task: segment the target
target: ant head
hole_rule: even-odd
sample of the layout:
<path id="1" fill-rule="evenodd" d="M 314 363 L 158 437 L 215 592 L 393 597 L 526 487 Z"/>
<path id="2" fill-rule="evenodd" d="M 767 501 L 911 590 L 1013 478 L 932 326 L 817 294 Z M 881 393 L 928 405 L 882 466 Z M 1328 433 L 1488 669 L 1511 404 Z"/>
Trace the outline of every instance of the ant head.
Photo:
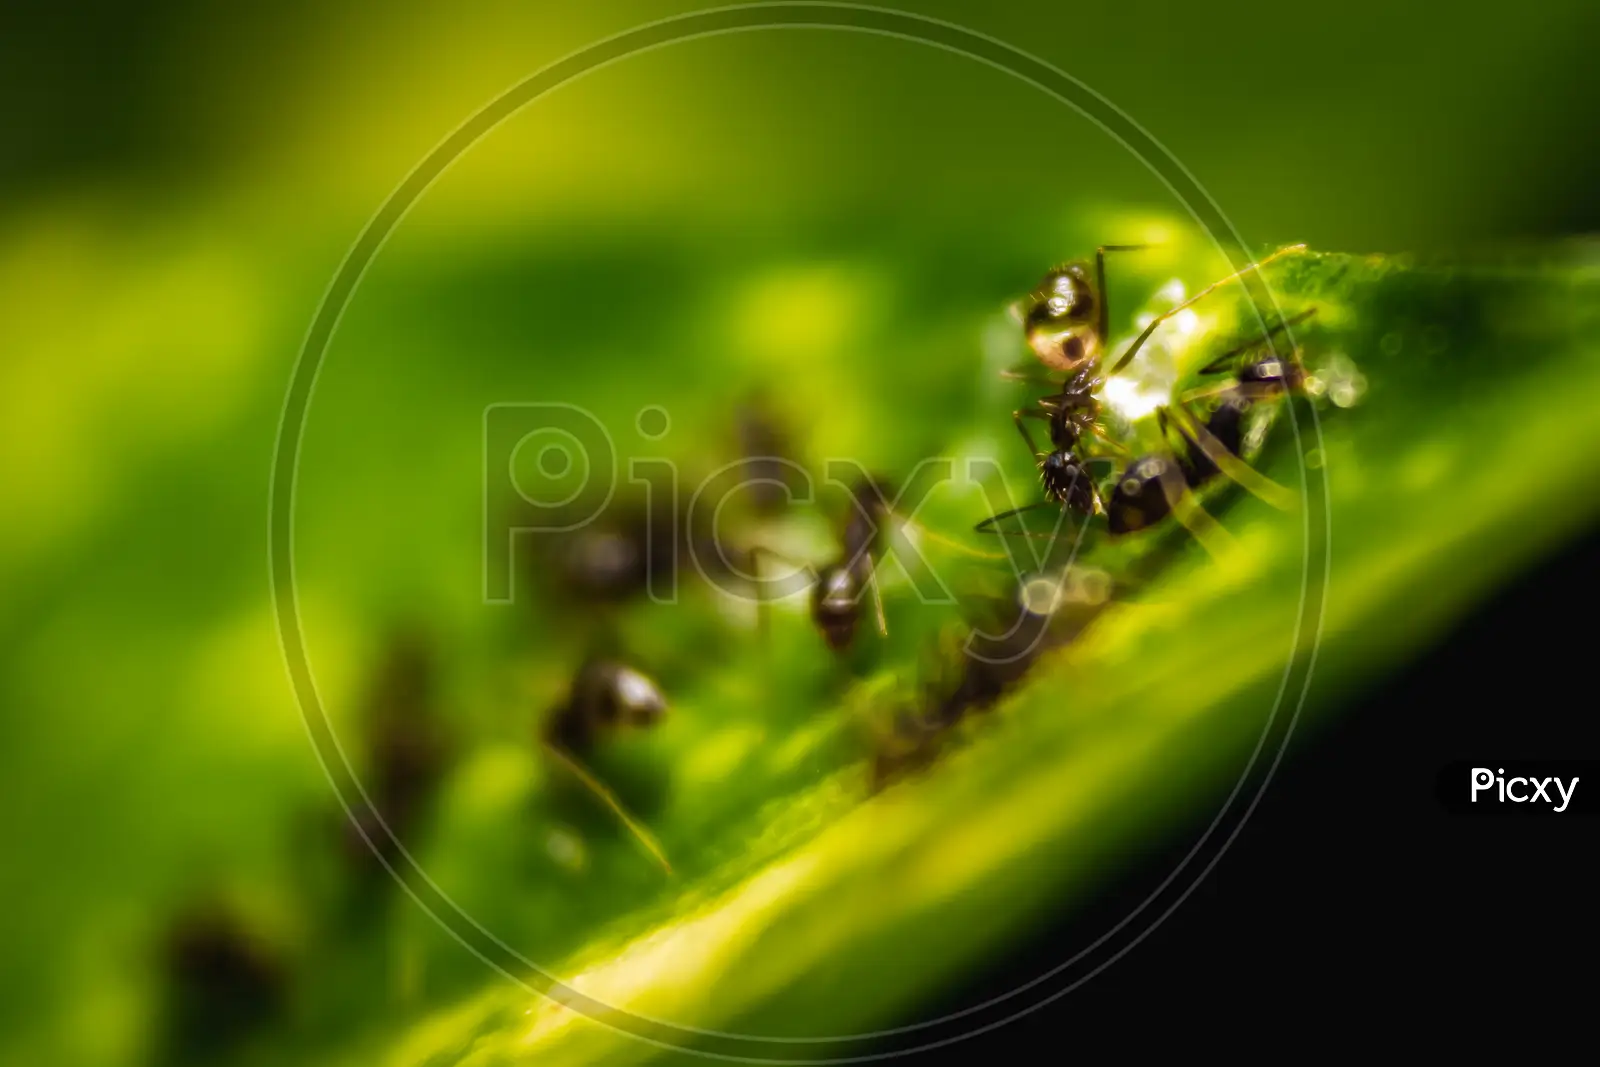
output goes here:
<path id="1" fill-rule="evenodd" d="M 1283 357 L 1271 352 L 1266 352 L 1242 366 L 1236 378 L 1240 384 L 1279 390 L 1294 390 L 1302 387 L 1305 380 L 1305 372 L 1292 357 Z"/>
<path id="2" fill-rule="evenodd" d="M 667 712 L 667 701 L 659 686 L 642 672 L 617 662 L 606 660 L 593 660 L 583 667 L 574 686 L 570 710 L 578 719 L 587 723 L 586 730 L 620 727 L 648 727 L 657 723 Z"/>
<path id="3" fill-rule="evenodd" d="M 837 563 L 822 569 L 812 592 L 812 619 L 833 651 L 841 651 L 850 644 L 854 636 L 859 615 L 858 604 L 862 583 L 857 573 L 844 563 Z"/>
<path id="4" fill-rule="evenodd" d="M 666 699 L 658 686 L 650 679 L 638 671 L 625 667 L 618 667 L 613 677 L 612 690 L 618 721 L 624 725 L 645 727 L 654 725 L 663 717 L 667 709 Z"/>
<path id="5" fill-rule="evenodd" d="M 1067 371 L 1079 369 L 1098 355 L 1101 342 L 1096 329 L 1098 298 L 1087 268 L 1082 263 L 1072 263 L 1052 270 L 1021 304 L 1020 311 L 1028 343 L 1042 362 L 1055 369 Z"/>

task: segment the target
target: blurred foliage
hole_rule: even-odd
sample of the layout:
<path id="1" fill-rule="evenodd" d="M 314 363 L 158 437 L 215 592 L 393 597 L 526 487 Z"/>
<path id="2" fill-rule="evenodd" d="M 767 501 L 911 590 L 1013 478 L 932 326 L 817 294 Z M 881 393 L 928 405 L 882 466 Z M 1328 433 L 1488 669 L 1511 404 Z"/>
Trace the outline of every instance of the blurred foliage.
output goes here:
<path id="1" fill-rule="evenodd" d="M 460 161 L 397 230 L 346 313 L 315 392 L 302 460 L 295 545 L 307 639 L 320 692 L 354 759 L 396 635 L 419 634 L 450 744 L 437 798 L 406 838 L 431 876 L 486 925 L 543 965 L 633 982 L 640 935 L 699 936 L 677 984 L 616 991 L 616 1000 L 676 1020 L 812 1033 L 894 1020 L 951 973 L 1093 885 L 1089 872 L 1224 781 L 1249 742 L 1293 607 L 1294 524 L 1242 500 L 1227 513 L 1258 551 L 1251 565 L 1217 569 L 1186 548 L 1139 602 L 1107 618 L 994 717 L 996 739 L 958 748 L 940 770 L 864 807 L 862 700 L 797 614 L 782 612 L 769 647 L 701 588 L 680 609 L 647 606 L 622 617 L 622 639 L 673 696 L 669 723 L 600 757 L 668 847 L 679 876 L 668 882 L 590 801 L 555 786 L 530 737 L 591 633 L 543 601 L 482 605 L 482 418 L 486 404 L 556 398 L 589 406 L 627 434 L 642 403 L 666 405 L 674 427 L 659 447 L 697 471 L 729 459 L 734 404 L 758 386 L 777 399 L 806 462 L 841 453 L 895 474 L 934 454 L 998 456 L 1023 500 L 1032 475 L 1008 421 L 1020 391 L 993 373 L 1021 353 L 1004 308 L 1053 261 L 1108 241 L 1165 239 L 1164 250 L 1117 264 L 1111 295 L 1123 330 L 1173 276 L 1197 286 L 1224 266 L 1177 223 L 1157 180 L 1072 113 L 987 69 L 893 41 L 794 32 L 690 43 L 622 63 L 527 109 Z M 266 583 L 267 478 L 284 385 L 311 311 L 350 240 L 401 175 L 463 116 L 537 65 L 647 14 L 393 14 L 379 27 L 353 9 L 205 15 L 174 5 L 158 16 L 55 21 L 0 38 L 20 117 L 0 225 L 0 484 L 13 520 L 0 528 L 0 736 L 7 863 L 0 871 L 0 1059 L 105 1065 L 169 1056 L 167 1019 L 218 1012 L 178 1002 L 171 962 L 265 1010 L 244 1044 L 190 1048 L 201 1059 L 450 1058 L 472 1040 L 495 1063 L 537 1024 L 539 1063 L 644 1055 L 495 981 L 351 849 L 287 685 Z M 1536 107 L 1572 111 L 1589 99 L 1588 4 L 1530 19 L 1438 17 L 1369 7 L 1295 37 L 1278 12 L 1243 27 L 1179 9 L 1156 35 L 1135 12 L 1083 11 L 1069 41 L 1026 5 L 982 27 L 1065 65 L 1151 126 L 1204 178 L 1244 231 L 1340 248 L 1448 243 L 1543 228 L 1592 171 L 1591 147 L 1521 119 Z M 1399 657 L 1592 512 L 1593 261 L 1541 258 L 1447 271 L 1392 261 L 1372 275 L 1274 274 L 1279 293 L 1330 307 L 1315 344 L 1350 355 L 1370 378 L 1366 402 L 1325 422 L 1335 541 L 1318 707 Z M 913 676 L 944 616 L 891 599 L 891 636 L 863 673 Z M 982 493 L 948 492 L 920 517 L 957 536 L 988 510 Z M 1283 72 L 1284 35 L 1316 91 L 1256 92 Z M 1239 326 L 1223 301 L 1198 336 L 1215 340 Z M 1141 63 L 1098 45 L 1138 29 Z M 919 964 L 894 981 L 875 967 L 915 950 Z M 800 540 L 825 550 L 825 521 Z"/>

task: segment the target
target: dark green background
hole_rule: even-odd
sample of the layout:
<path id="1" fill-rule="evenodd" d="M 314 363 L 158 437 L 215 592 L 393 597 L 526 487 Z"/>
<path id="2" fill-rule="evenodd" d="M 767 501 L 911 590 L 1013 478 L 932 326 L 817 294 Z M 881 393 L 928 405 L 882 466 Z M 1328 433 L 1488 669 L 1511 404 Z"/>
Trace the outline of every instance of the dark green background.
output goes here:
<path id="1" fill-rule="evenodd" d="M 0 782 L 4 809 L 0 1059 L 120 1064 L 149 1044 L 162 986 L 148 947 L 180 906 L 227 885 L 288 941 L 296 939 L 296 879 L 317 882 L 300 848 L 301 813 L 332 808 L 283 678 L 266 586 L 266 486 L 278 409 L 302 333 L 349 243 L 402 176 L 464 116 L 534 69 L 596 38 L 681 9 L 651 4 L 583 11 L 495 3 L 471 11 L 291 4 L 245 12 L 214 5 L 10 5 L 0 35 L 0 434 L 8 528 L 0 543 Z M 711 419 L 728 384 L 757 361 L 821 426 L 819 446 L 847 444 L 894 468 L 919 455 L 967 397 L 978 323 L 1035 279 L 1043 264 L 1164 219 L 1174 207 L 1151 174 L 1072 112 L 992 70 L 902 42 L 805 30 L 688 43 L 596 73 L 509 122 L 442 181 L 395 236 L 351 309 L 307 434 L 304 564 L 319 680 L 348 704 L 394 615 L 471 606 L 474 570 L 475 439 L 448 432 L 489 401 L 556 386 L 627 409 L 665 390 L 683 428 Z M 1597 174 L 1594 5 L 1028 5 L 915 8 L 987 32 L 1060 66 L 1127 111 L 1187 166 L 1249 242 L 1360 252 L 1469 250 L 1590 230 Z M 387 957 L 353 955 L 329 989 L 390 972 Z M 762 321 L 762 279 L 811 295 Z M 639 336 L 679 355 L 661 364 L 615 356 Z M 342 1038 L 341 1003 L 312 1010 L 317 1035 Z M 517 736 L 479 695 L 471 721 Z M 1130 267 L 1127 295 L 1162 278 Z M 457 498 L 405 495 L 415 485 L 446 486 Z M 462 637 L 460 655 L 493 655 Z M 835 322 L 813 337 L 794 324 Z"/>

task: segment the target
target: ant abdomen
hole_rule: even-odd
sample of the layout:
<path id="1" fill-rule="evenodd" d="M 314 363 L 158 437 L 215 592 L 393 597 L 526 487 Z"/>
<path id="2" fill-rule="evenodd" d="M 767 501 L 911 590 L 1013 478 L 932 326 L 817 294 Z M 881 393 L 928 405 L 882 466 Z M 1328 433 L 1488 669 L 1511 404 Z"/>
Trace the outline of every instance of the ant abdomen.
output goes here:
<path id="1" fill-rule="evenodd" d="M 1107 515 L 1110 532 L 1115 535 L 1138 531 L 1154 524 L 1167 516 L 1172 511 L 1168 486 L 1172 484 L 1175 475 L 1182 479 L 1183 474 L 1170 456 L 1158 453 L 1144 456 L 1131 463 L 1118 480 L 1107 506 Z"/>
<path id="2" fill-rule="evenodd" d="M 1039 467 L 1044 490 L 1049 498 L 1063 504 L 1078 514 L 1090 514 L 1094 508 L 1094 491 L 1089 474 L 1074 454 L 1064 450 L 1058 450 L 1047 454 Z"/>

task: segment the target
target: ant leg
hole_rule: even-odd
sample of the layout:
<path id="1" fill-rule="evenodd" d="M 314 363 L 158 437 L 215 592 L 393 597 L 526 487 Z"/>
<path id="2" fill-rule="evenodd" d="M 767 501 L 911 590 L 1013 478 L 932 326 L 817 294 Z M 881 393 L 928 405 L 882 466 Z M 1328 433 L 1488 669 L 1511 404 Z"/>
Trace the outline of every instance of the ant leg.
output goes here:
<path id="1" fill-rule="evenodd" d="M 1302 323 L 1315 315 L 1317 308 L 1312 307 L 1276 324 L 1260 337 L 1246 343 L 1240 344 L 1199 370 L 1198 374 L 1205 375 L 1212 374 L 1227 369 L 1226 365 L 1235 358 L 1268 342 L 1274 337 L 1289 328 Z"/>
<path id="2" fill-rule="evenodd" d="M 1289 490 L 1261 474 L 1230 451 L 1181 405 L 1173 405 L 1168 411 L 1181 430 L 1222 473 L 1271 506 L 1287 511 L 1293 509 L 1294 497 Z"/>
<path id="3" fill-rule="evenodd" d="M 1097 248 L 1095 260 L 1096 280 L 1098 305 L 1097 312 L 1097 335 L 1104 345 L 1107 340 L 1109 332 L 1109 310 L 1106 298 L 1105 254 L 1109 252 L 1126 252 L 1147 250 L 1154 246 L 1150 244 L 1136 245 L 1107 245 Z"/>
<path id="4" fill-rule="evenodd" d="M 1132 454 L 1125 445 L 1111 437 L 1103 427 L 1097 423 L 1089 428 L 1088 434 L 1107 447 L 1118 456 L 1125 459 L 1131 458 Z"/>
<path id="5" fill-rule="evenodd" d="M 1034 418 L 1049 422 L 1050 416 L 1038 408 L 1025 408 L 1013 411 L 1013 418 L 1014 424 L 1027 445 L 1033 458 L 1037 460 L 1045 454 L 1039 450 L 1031 434 L 1023 421 L 1024 418 Z"/>
<path id="6" fill-rule="evenodd" d="M 1292 253 L 1304 251 L 1307 246 L 1303 243 L 1285 247 L 1211 284 L 1192 296 L 1160 314 L 1139 334 L 1108 373 L 1115 374 L 1126 366 L 1160 325 L 1178 313 L 1193 305 L 1223 285 L 1239 278 L 1249 271 L 1256 270 L 1281 257 Z"/>
<path id="7" fill-rule="evenodd" d="M 1163 406 L 1156 409 L 1156 414 L 1158 429 L 1161 439 L 1171 448 L 1172 438 L 1169 423 L 1176 421 L 1176 416 L 1170 415 L 1167 407 Z M 1182 455 L 1179 451 L 1174 450 L 1174 455 Z"/>
<path id="8" fill-rule="evenodd" d="M 1011 509 L 991 516 L 981 522 L 974 528 L 975 532 L 996 534 L 1002 536 L 1010 535 L 1051 540 L 1055 540 L 1057 534 L 1023 530 L 999 530 L 994 528 L 995 524 L 1004 519 L 1042 507 L 1055 506 L 1055 502 L 1047 500 Z"/>
<path id="9" fill-rule="evenodd" d="M 1201 387 L 1183 392 L 1175 398 L 1175 405 L 1187 405 L 1200 400 L 1235 394 L 1254 402 L 1277 400 L 1285 394 L 1284 386 L 1271 383 L 1235 383 L 1227 380 L 1212 386 Z"/>
<path id="10" fill-rule="evenodd" d="M 611 810 L 666 872 L 670 876 L 674 874 L 662 847 L 644 826 L 629 814 L 615 794 L 589 772 L 578 760 L 559 745 L 546 741 L 544 745 L 545 749 Z"/>
<path id="11" fill-rule="evenodd" d="M 1196 539 L 1213 558 L 1220 560 L 1237 547 L 1232 535 L 1201 507 L 1190 492 L 1178 465 L 1174 463 L 1163 466 L 1160 476 L 1160 485 L 1168 503 L 1171 513 Z"/>
<path id="12" fill-rule="evenodd" d="M 876 567 L 869 567 L 867 571 L 867 582 L 873 598 L 876 620 L 880 635 L 884 637 L 888 636 L 885 611 L 878 583 L 875 574 Z"/>
<path id="13" fill-rule="evenodd" d="M 909 517 L 905 517 L 895 514 L 895 518 L 901 525 L 909 527 L 919 536 L 949 549 L 974 558 L 990 560 L 1004 560 L 1010 558 L 1006 555 L 987 552 L 967 546 L 933 531 L 923 524 Z"/>
<path id="14" fill-rule="evenodd" d="M 1027 383 L 1055 391 L 1059 388 L 1060 383 L 1052 380 L 1047 375 L 1039 366 L 1036 359 L 1013 367 L 1001 370 L 1000 375 L 1002 379 Z"/>
<path id="15" fill-rule="evenodd" d="M 810 565 L 796 560 L 766 546 L 757 544 L 746 550 L 756 574 L 757 625 L 760 637 L 764 641 L 768 638 L 770 631 L 770 603 L 766 589 L 766 585 L 762 580 L 760 559 L 764 557 L 788 563 L 800 570 L 805 570 L 811 583 L 816 580 L 816 575 Z"/>
<path id="16" fill-rule="evenodd" d="M 1121 457 L 1095 456 L 1085 457 L 1083 461 L 1084 475 L 1088 474 L 1087 468 L 1091 465 L 1105 465 L 1108 470 L 1114 470 L 1119 458 L 1126 460 L 1133 458 L 1124 446 L 1107 438 L 1102 438 L 1106 444 L 1111 445 L 1114 450 L 1121 453 Z M 1091 515 L 1106 515 L 1105 501 L 1097 480 L 1091 477 L 1088 482 L 1093 504 Z"/>
<path id="17" fill-rule="evenodd" d="M 1232 381 L 1225 381 L 1215 385 L 1195 388 L 1184 392 L 1178 395 L 1174 402 L 1178 404 L 1188 404 L 1200 400 L 1222 396 L 1238 391 L 1251 400 L 1262 398 L 1242 389 Z"/>

